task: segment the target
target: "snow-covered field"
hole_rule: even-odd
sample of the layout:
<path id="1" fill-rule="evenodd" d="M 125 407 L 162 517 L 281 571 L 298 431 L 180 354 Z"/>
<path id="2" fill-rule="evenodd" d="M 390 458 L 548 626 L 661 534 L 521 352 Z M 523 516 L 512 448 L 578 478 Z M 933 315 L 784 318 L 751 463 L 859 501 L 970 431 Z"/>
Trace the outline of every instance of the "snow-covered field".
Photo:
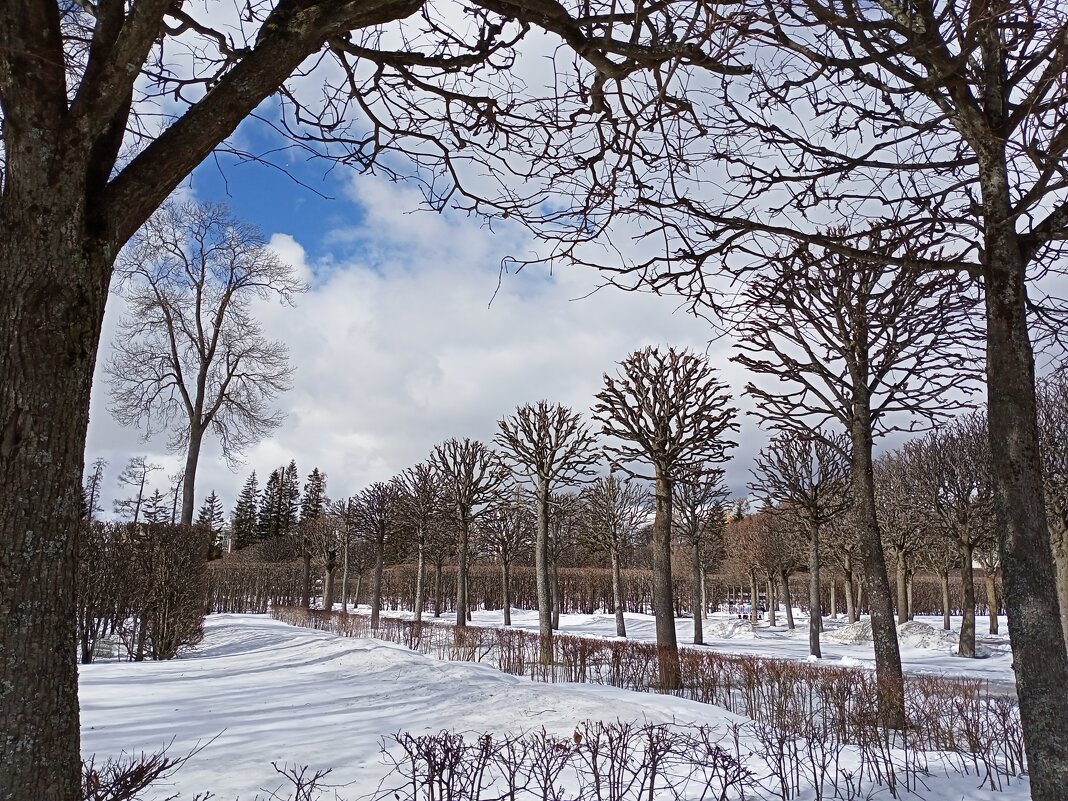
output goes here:
<path id="1" fill-rule="evenodd" d="M 498 734 L 541 729 L 567 738 L 584 719 L 712 724 L 725 727 L 741 719 L 711 706 L 675 698 L 588 685 L 544 685 L 500 673 L 485 665 L 442 662 L 378 641 L 340 638 L 326 633 L 290 627 L 262 616 L 215 615 L 208 618 L 204 643 L 182 659 L 157 663 L 101 663 L 81 667 L 83 753 L 101 756 L 155 750 L 170 743 L 171 754 L 183 754 L 210 740 L 209 744 L 173 777 L 171 786 L 159 787 L 156 799 L 211 790 L 217 799 L 254 799 L 287 792 L 270 763 L 308 765 L 315 769 L 334 769 L 328 781 L 336 787 L 337 797 L 354 801 L 375 792 L 388 772 L 380 754 L 382 738 L 402 730 L 418 734 L 449 730 Z M 1027 797 L 1026 782 L 1015 781 L 1005 793 L 979 790 L 976 776 L 948 776 L 933 764 L 919 797 L 932 801 L 964 799 L 1018 801 Z M 796 656 L 799 636 L 759 630 L 744 650 Z M 940 670 L 960 666 L 964 661 L 932 649 L 930 661 Z M 602 622 L 568 618 L 567 630 L 595 633 Z M 865 658 L 862 646 L 832 646 L 836 658 Z M 629 620 L 638 636 L 651 621 Z M 882 790 L 871 798 L 890 797 Z"/>

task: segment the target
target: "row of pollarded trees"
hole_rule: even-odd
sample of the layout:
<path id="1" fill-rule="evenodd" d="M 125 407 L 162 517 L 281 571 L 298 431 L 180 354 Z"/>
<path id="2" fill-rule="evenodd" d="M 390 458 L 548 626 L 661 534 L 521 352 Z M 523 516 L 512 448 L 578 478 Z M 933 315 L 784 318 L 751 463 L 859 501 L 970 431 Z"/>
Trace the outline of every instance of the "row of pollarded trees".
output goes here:
<path id="1" fill-rule="evenodd" d="M 671 572 L 671 550 L 674 532 L 686 537 L 699 561 L 711 520 L 722 520 L 721 464 L 733 443 L 727 438 L 736 425 L 728 391 L 706 359 L 685 351 L 649 347 L 627 357 L 616 376 L 607 376 L 592 413 L 609 440 L 602 443 L 577 411 L 543 401 L 526 405 L 498 421 L 497 450 L 472 439 L 450 439 L 434 447 L 426 461 L 406 469 L 389 481 L 374 483 L 353 497 L 327 504 L 328 513 L 300 524 L 301 540 L 313 544 L 325 569 L 324 604 L 334 602 L 334 574 L 338 567 L 347 572 L 354 542 L 362 543 L 359 557 L 371 560 L 371 625 L 380 622 L 382 572 L 391 552 L 409 554 L 418 564 L 415 610 L 420 617 L 425 601 L 424 566 L 433 563 L 437 577 L 446 558 L 457 562 L 456 625 L 466 626 L 469 610 L 466 576 L 476 545 L 491 551 L 502 564 L 502 581 L 507 582 L 508 564 L 532 545 L 537 578 L 540 629 L 549 659 L 553 626 L 552 550 L 565 540 L 564 527 L 579 531 L 591 548 L 607 553 L 614 569 L 618 610 L 620 557 L 652 512 L 653 603 L 661 655 L 661 683 L 673 688 L 679 677 Z M 654 484 L 652 494 L 637 483 L 614 475 L 593 480 L 596 466 L 607 457 L 613 472 Z M 560 492 L 585 483 L 591 484 L 580 495 Z"/>

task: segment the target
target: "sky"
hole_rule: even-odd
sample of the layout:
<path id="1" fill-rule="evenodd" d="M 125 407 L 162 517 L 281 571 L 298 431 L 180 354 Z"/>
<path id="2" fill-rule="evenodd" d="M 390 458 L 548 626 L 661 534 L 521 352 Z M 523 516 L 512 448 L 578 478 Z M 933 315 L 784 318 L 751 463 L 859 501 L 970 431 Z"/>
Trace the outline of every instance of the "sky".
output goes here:
<path id="1" fill-rule="evenodd" d="M 340 171 L 327 172 L 315 162 L 290 165 L 295 175 L 314 191 L 267 167 L 210 158 L 180 191 L 201 201 L 227 202 L 238 217 L 259 225 L 274 248 L 308 282 L 309 290 L 291 307 L 272 302 L 256 305 L 267 336 L 287 343 L 295 370 L 294 387 L 276 402 L 286 419 L 276 433 L 250 449 L 235 473 L 227 468 L 214 441 L 206 443 L 197 476 L 197 501 L 216 491 L 228 513 L 249 472 L 255 469 L 262 483 L 271 470 L 294 459 L 303 478 L 316 466 L 327 473 L 330 497 L 346 497 L 425 458 L 436 443 L 453 436 L 492 440 L 498 419 L 521 404 L 547 399 L 587 413 L 606 373 L 633 350 L 649 345 L 685 347 L 708 355 L 737 396 L 745 383 L 744 371 L 729 361 L 730 343 L 713 337 L 709 324 L 685 312 L 677 298 L 602 288 L 600 275 L 582 268 L 532 268 L 500 278 L 501 259 L 533 248 L 524 232 L 506 225 L 490 229 L 465 215 L 418 212 L 420 198 L 414 189 L 373 176 Z M 154 484 L 166 493 L 168 474 L 176 473 L 184 457 L 166 452 L 165 436 L 145 442 L 138 430 L 121 428 L 109 415 L 107 387 L 100 368 L 108 356 L 123 308 L 121 298 L 113 294 L 108 305 L 92 398 L 86 464 L 100 457 L 108 461 L 101 504 L 109 514 L 113 500 L 126 494 L 114 481 L 131 455 L 146 455 L 163 469 L 153 474 Z M 743 494 L 752 457 L 765 440 L 755 421 L 743 419 L 736 457 L 726 468 L 731 491 Z"/>

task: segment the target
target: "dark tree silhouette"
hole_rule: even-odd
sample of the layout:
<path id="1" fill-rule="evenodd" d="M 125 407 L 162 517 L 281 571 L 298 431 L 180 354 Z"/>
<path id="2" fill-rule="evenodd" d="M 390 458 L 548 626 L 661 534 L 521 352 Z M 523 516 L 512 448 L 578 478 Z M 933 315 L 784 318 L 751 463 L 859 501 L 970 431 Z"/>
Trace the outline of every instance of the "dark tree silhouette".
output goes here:
<path id="1" fill-rule="evenodd" d="M 506 499 L 487 510 L 479 519 L 476 529 L 476 537 L 482 549 L 500 562 L 501 574 L 503 625 L 511 626 L 511 567 L 517 557 L 528 552 L 536 537 L 537 514 L 527 498 L 517 488 Z"/>
<path id="2" fill-rule="evenodd" d="M 606 447 L 615 468 L 654 482 L 656 507 L 653 526 L 653 599 L 662 689 L 675 689 L 680 681 L 678 648 L 674 620 L 674 605 L 671 569 L 672 496 L 674 483 L 727 458 L 727 451 L 736 444 L 725 437 L 737 427 L 729 393 L 708 360 L 686 351 L 650 347 L 637 351 L 621 362 L 618 377 L 604 375 L 604 389 L 597 394 L 593 414 L 602 424 L 603 434 L 616 439 Z"/>
<path id="3" fill-rule="evenodd" d="M 0 387 L 0 731 L 0 787 L 19 801 L 78 797 L 80 777 L 76 666 L 68 648 L 74 637 L 74 566 L 91 382 L 114 258 L 129 239 L 183 180 L 249 116 L 271 96 L 280 96 L 279 127 L 305 149 L 399 177 L 405 163 L 421 174 L 427 195 L 440 206 L 460 198 L 474 202 L 474 190 L 455 190 L 461 162 L 481 158 L 497 169 L 477 172 L 510 180 L 516 168 L 509 152 L 527 146 L 555 170 L 587 171 L 598 159 L 626 159 L 627 131 L 689 114 L 678 100 L 692 71 L 729 70 L 729 53 L 737 41 L 729 16 L 692 0 L 668 4 L 530 3 L 525 0 L 354 0 L 257 2 L 241 6 L 231 25 L 215 6 L 152 0 L 137 3 L 6 0 L 0 8 Z M 512 76 L 523 40 L 542 31 L 560 44 L 543 98 Z M 402 151 L 413 159 L 382 158 Z M 603 127 L 607 137 L 583 135 Z M 296 84 L 317 87 L 304 95 Z"/>
<path id="4" fill-rule="evenodd" d="M 131 457 L 117 480 L 120 485 L 131 487 L 133 493 L 130 497 L 114 500 L 114 512 L 127 518 L 134 524 L 138 523 L 142 516 L 145 502 L 148 495 L 147 486 L 151 473 L 163 469 L 160 465 L 149 463 L 147 457 L 143 456 Z"/>

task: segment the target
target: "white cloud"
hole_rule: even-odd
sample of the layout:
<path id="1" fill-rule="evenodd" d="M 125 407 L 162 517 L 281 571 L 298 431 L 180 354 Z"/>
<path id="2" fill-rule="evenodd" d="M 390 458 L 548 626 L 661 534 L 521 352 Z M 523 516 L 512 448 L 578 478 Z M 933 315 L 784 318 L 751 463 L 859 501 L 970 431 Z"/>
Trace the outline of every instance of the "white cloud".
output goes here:
<path id="1" fill-rule="evenodd" d="M 216 489 L 229 507 L 250 469 L 264 475 L 294 457 L 303 476 L 316 466 L 328 472 L 331 496 L 349 495 L 424 458 L 434 444 L 452 435 L 492 439 L 496 420 L 518 404 L 545 398 L 587 411 L 606 371 L 631 351 L 650 343 L 671 344 L 704 351 L 710 335 L 707 325 L 677 309 L 677 299 L 605 289 L 580 300 L 598 285 L 598 275 L 585 269 L 531 270 L 504 277 L 492 303 L 502 256 L 530 251 L 531 243 L 519 231 L 505 227 L 494 233 L 465 216 L 405 212 L 418 204 L 412 190 L 367 176 L 353 178 L 350 197 L 359 207 L 358 223 L 330 237 L 358 255 L 343 262 L 338 255 L 310 265 L 296 232 L 274 232 L 271 243 L 312 285 L 294 309 L 277 303 L 260 304 L 256 310 L 268 336 L 286 341 L 297 369 L 294 388 L 280 399 L 288 418 L 274 437 L 249 451 L 246 468 L 234 474 L 227 470 L 213 444 L 206 448 L 197 480 L 199 498 Z M 102 454 L 112 462 L 112 479 L 129 454 L 146 452 L 134 432 L 120 430 L 105 413 L 105 387 L 96 382 L 87 460 Z M 708 353 L 737 393 L 743 384 L 739 369 L 727 362 L 727 344 L 719 341 Z M 729 474 L 735 490 L 744 487 L 746 460 L 738 459 Z M 113 296 L 103 342 L 109 343 L 119 305 Z M 155 446 L 154 460 L 167 458 Z M 756 426 L 745 424 L 750 439 Z"/>

